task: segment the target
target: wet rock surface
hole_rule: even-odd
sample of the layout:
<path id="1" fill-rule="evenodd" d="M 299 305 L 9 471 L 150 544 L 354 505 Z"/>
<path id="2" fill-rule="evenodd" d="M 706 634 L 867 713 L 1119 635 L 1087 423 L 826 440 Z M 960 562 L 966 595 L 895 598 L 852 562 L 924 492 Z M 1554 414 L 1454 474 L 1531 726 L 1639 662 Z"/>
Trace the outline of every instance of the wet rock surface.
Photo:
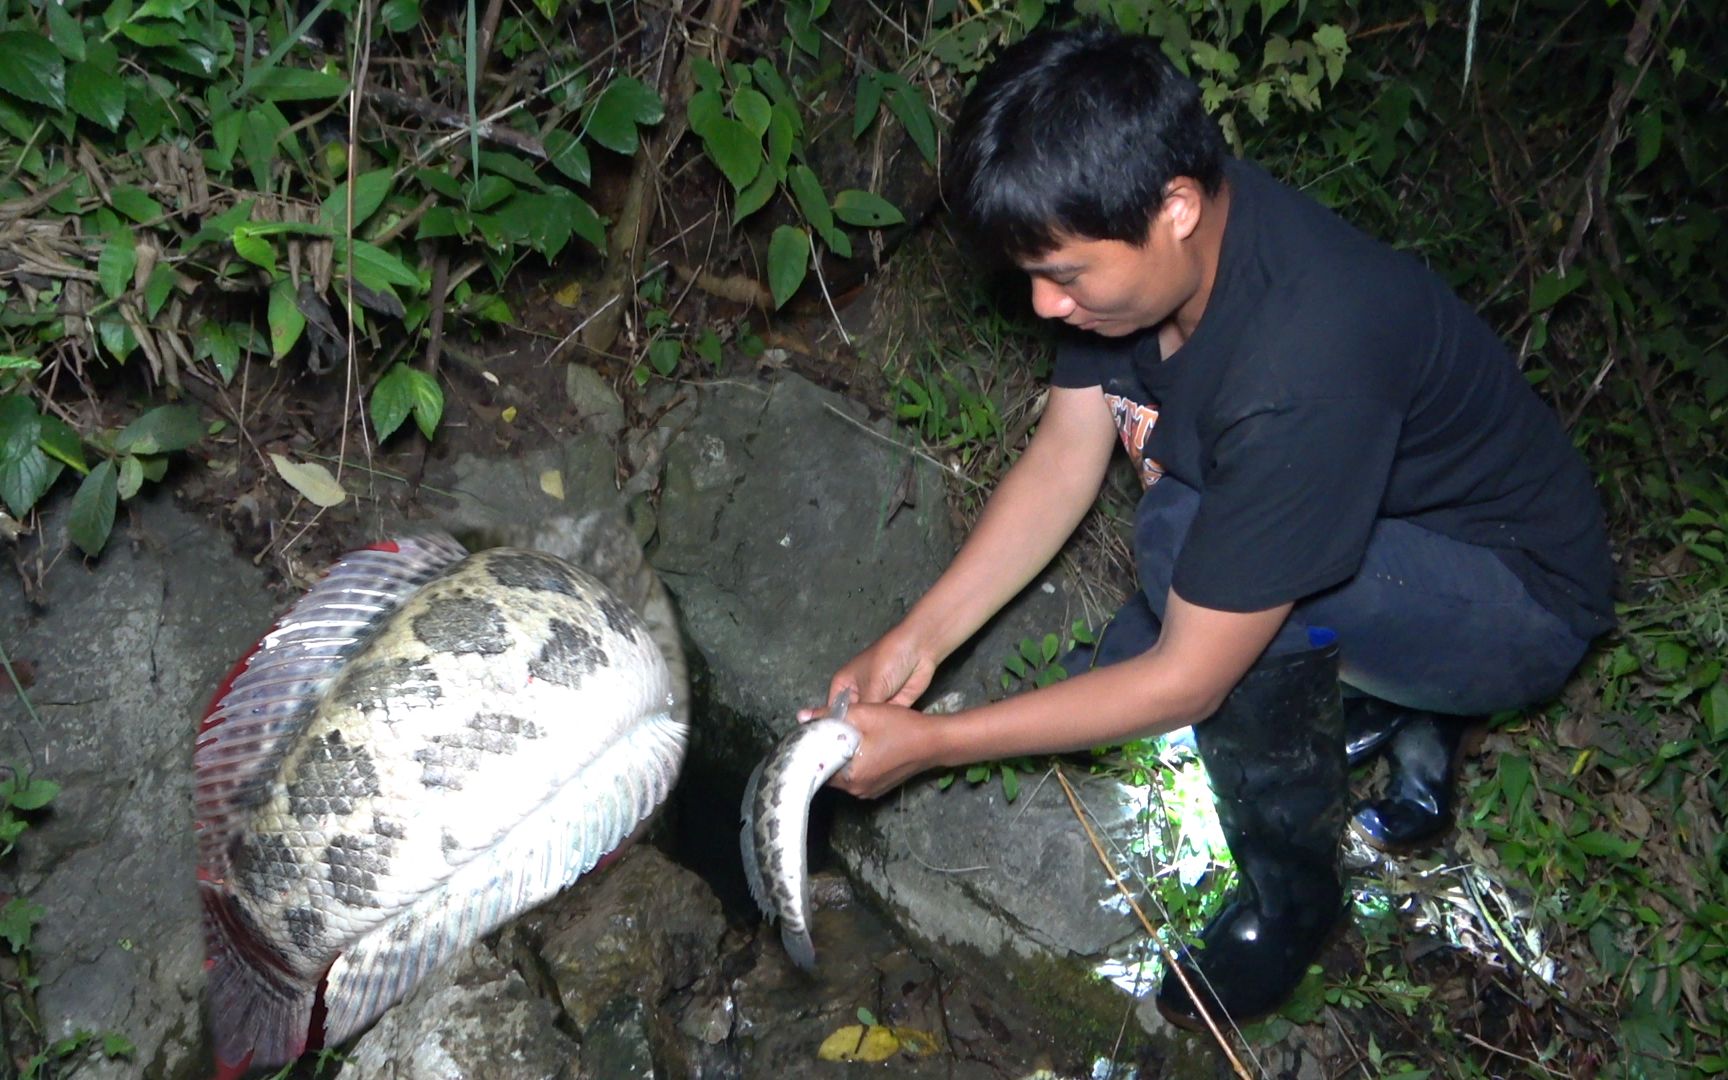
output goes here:
<path id="1" fill-rule="evenodd" d="M 813 1059 L 821 1041 L 868 1009 L 880 1022 L 932 1034 L 937 1052 L 894 1059 L 893 1076 L 1021 1076 L 1042 1065 L 1072 1072 L 1124 1045 L 1135 1002 L 1090 980 L 1088 969 L 1134 933 L 1058 787 L 1028 782 L 1017 804 L 1005 804 L 995 783 L 938 790 L 929 778 L 873 805 L 825 795 L 823 817 L 838 809 L 837 858 L 859 887 L 860 903 L 817 910 L 813 932 L 821 962 L 815 977 L 797 971 L 742 898 L 736 841 L 738 799 L 748 770 L 803 706 L 821 697 L 832 670 L 894 621 L 940 571 L 957 543 L 937 469 L 894 443 L 890 425 L 796 377 L 679 388 L 652 432 L 619 436 L 608 422 L 522 458 L 433 461 L 412 521 L 469 532 L 530 525 L 611 499 L 628 505 L 679 608 L 695 670 L 695 736 L 675 801 L 651 840 L 508 927 L 425 984 L 348 1049 L 343 1076 L 802 1076 L 845 1070 Z M 88 1065 L 86 1075 L 203 1076 L 201 941 L 193 879 L 189 762 L 192 727 L 213 687 L 288 600 L 218 530 L 159 496 L 140 496 L 110 549 L 87 568 L 68 555 L 44 578 L 46 609 L 29 608 L 11 574 L 0 582 L 7 654 L 36 663 L 33 721 L 16 696 L 0 697 L 0 760 L 27 759 L 65 790 L 0 872 L 0 891 L 23 892 L 47 909 L 35 943 L 43 983 L 38 1003 L 53 1032 L 120 1031 L 139 1048 L 132 1061 Z M 981 702 L 1019 638 L 1061 628 L 1072 618 L 1058 583 L 1040 582 L 941 673 L 934 693 Z M 1118 790 L 1089 781 L 1082 796 L 1106 827 L 1127 826 Z"/>

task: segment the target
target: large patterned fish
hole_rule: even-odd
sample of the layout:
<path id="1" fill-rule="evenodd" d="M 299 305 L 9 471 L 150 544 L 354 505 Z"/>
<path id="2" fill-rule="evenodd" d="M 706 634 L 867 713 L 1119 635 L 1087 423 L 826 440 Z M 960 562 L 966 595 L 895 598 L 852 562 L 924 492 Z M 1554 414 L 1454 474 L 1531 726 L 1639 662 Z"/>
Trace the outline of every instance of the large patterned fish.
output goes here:
<path id="1" fill-rule="evenodd" d="M 809 928 L 810 897 L 807 844 L 809 807 L 816 791 L 851 759 L 860 744 L 860 732 L 845 720 L 851 695 L 845 691 L 835 700 L 828 717 L 802 724 L 786 735 L 755 769 L 747 783 L 742 806 L 741 852 L 751 893 L 767 919 L 779 921 L 783 944 L 796 965 L 806 970 L 814 969 L 815 955 Z"/>
<path id="2" fill-rule="evenodd" d="M 684 667 L 669 603 L 621 521 L 593 515 L 560 534 L 571 560 L 536 550 L 501 548 L 470 554 L 449 536 L 419 536 L 355 552 L 338 561 L 235 668 L 200 726 L 194 756 L 198 875 L 205 915 L 210 1014 L 220 1072 L 293 1060 L 315 1036 L 334 1046 L 365 1027 L 441 962 L 505 921 L 554 895 L 620 845 L 669 793 L 688 738 Z M 322 1031 L 312 1032 L 316 1004 L 322 1003 Z"/>

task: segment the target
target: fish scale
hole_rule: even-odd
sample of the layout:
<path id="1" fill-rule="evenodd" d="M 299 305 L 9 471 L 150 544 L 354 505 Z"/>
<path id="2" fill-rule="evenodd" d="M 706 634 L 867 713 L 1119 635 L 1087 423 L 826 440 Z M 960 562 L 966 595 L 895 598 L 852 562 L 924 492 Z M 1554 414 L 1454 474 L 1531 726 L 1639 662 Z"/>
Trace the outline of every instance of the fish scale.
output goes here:
<path id="1" fill-rule="evenodd" d="M 610 587 L 565 560 L 532 551 L 494 548 L 471 556 L 447 537 L 417 538 L 347 557 L 274 628 L 212 705 L 194 754 L 200 885 L 206 910 L 212 1020 L 220 1064 L 275 1065 L 298 1055 L 309 1038 L 313 1003 L 322 984 L 325 1040 L 333 1044 L 357 1032 L 455 951 L 569 884 L 617 846 L 666 798 L 681 762 L 687 733 L 682 657 L 666 655 L 668 630 L 647 624 Z M 635 562 L 608 557 L 607 573 L 649 574 L 638 552 Z M 627 596 L 661 595 L 655 582 L 622 581 Z"/>

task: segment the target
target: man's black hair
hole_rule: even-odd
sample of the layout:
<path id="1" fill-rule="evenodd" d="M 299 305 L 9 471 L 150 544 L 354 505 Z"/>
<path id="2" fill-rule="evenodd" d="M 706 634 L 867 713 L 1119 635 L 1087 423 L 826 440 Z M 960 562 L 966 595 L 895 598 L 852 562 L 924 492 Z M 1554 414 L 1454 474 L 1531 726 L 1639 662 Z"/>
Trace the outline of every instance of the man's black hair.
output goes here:
<path id="1" fill-rule="evenodd" d="M 1139 247 L 1171 181 L 1186 175 L 1211 195 L 1222 187 L 1225 150 L 1220 128 L 1203 110 L 1198 87 L 1176 69 L 1152 38 L 1124 35 L 1097 25 L 1035 34 L 1008 48 L 981 77 L 965 103 L 955 127 L 947 199 L 966 229 L 980 243 L 1013 261 L 1037 258 L 1071 238 L 1122 241 Z"/>

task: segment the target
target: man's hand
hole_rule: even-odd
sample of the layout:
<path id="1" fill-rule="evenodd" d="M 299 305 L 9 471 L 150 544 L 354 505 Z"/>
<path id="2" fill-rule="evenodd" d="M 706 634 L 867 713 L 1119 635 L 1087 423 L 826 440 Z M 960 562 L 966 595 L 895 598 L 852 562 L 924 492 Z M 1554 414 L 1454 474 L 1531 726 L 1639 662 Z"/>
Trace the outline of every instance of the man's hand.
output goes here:
<path id="1" fill-rule="evenodd" d="M 830 780 L 830 785 L 861 798 L 875 798 L 890 791 L 915 775 L 943 764 L 943 726 L 954 718 L 949 716 L 930 716 L 912 709 L 890 704 L 853 704 L 847 713 L 846 721 L 858 729 L 863 738 L 850 763 Z"/>
<path id="2" fill-rule="evenodd" d="M 915 646 L 898 626 L 859 654 L 840 669 L 831 680 L 827 700 L 831 704 L 843 691 L 852 690 L 858 703 L 887 703 L 899 706 L 911 706 L 928 686 L 933 676 L 936 663 Z M 827 714 L 827 706 L 799 710 L 797 717 L 801 723 Z"/>

